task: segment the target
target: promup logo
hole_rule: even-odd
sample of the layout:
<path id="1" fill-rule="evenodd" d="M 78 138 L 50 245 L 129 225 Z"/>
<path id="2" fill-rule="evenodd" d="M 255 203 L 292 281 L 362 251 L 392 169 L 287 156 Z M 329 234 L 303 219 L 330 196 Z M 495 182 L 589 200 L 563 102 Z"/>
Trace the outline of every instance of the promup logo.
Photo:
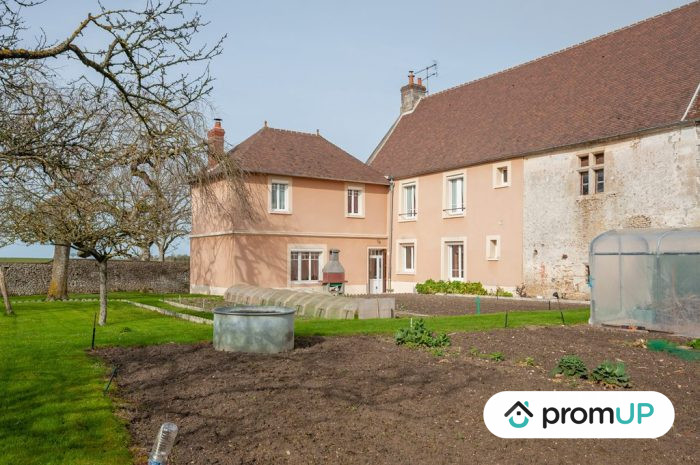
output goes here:
<path id="1" fill-rule="evenodd" d="M 655 438 L 663 435 L 672 427 L 675 415 L 673 406 L 667 397 L 660 393 L 648 391 L 631 391 L 619 392 L 601 391 L 591 392 L 569 391 L 537 391 L 517 392 L 508 391 L 498 393 L 491 397 L 484 407 L 484 420 L 486 425 L 493 434 L 505 438 Z"/>
<path id="2" fill-rule="evenodd" d="M 515 428 L 523 428 L 528 424 L 529 420 L 533 415 L 528 408 L 529 406 L 529 402 L 525 400 L 524 404 L 518 401 L 503 415 L 506 417 L 510 416 L 509 421 L 510 425 Z M 515 412 L 516 417 L 521 417 L 521 420 L 518 422 L 515 421 L 514 416 L 510 415 Z"/>

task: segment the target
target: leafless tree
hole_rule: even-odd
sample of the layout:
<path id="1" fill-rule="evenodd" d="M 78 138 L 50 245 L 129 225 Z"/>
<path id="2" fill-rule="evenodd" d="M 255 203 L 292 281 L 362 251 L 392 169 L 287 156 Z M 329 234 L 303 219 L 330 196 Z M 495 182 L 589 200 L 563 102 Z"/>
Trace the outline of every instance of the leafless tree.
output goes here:
<path id="1" fill-rule="evenodd" d="M 212 85 L 207 63 L 221 52 L 223 37 L 212 44 L 196 44 L 197 34 L 206 24 L 196 10 L 207 0 L 150 0 L 138 9 L 97 5 L 98 12 L 84 17 L 67 37 L 29 39 L 23 12 L 45 2 L 41 0 L 0 0 L 0 143 L 0 199 L 6 208 L 0 227 L 0 237 L 66 245 L 105 264 L 110 257 L 127 255 L 135 249 L 157 244 L 162 258 L 172 242 L 188 228 L 189 202 L 182 202 L 189 185 L 199 185 L 204 195 L 214 200 L 206 204 L 224 210 L 229 206 L 212 192 L 205 144 L 202 137 L 206 129 L 200 108 Z M 226 180 L 231 192 L 245 204 L 247 192 L 236 164 L 221 154 L 214 154 L 219 163 L 215 175 Z M 79 62 L 86 70 L 81 78 L 67 82 L 46 64 L 48 59 L 61 57 Z M 60 267 L 51 286 L 61 298 L 68 262 L 59 260 Z M 46 214 L 52 219 L 43 226 L 34 220 L 23 224 L 16 219 Z M 107 187 L 129 187 L 129 192 L 122 191 L 120 202 L 108 195 Z M 81 205 L 91 194 L 102 200 L 94 205 Z M 117 172 L 122 184 L 113 184 Z M 199 64 L 200 71 L 192 73 L 193 65 Z M 151 229 L 141 227 L 146 222 Z"/>

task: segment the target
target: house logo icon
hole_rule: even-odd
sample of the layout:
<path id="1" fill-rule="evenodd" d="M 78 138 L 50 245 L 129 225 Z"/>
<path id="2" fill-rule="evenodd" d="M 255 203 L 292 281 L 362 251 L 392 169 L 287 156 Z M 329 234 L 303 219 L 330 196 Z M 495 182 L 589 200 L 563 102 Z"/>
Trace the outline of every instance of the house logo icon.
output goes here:
<path id="1" fill-rule="evenodd" d="M 528 408 L 529 406 L 529 402 L 525 400 L 524 404 L 518 400 L 504 415 L 506 417 L 510 416 L 509 421 L 510 425 L 515 428 L 523 428 L 528 424 L 529 420 L 533 415 Z M 516 421 L 517 417 L 521 417 L 521 421 Z"/>

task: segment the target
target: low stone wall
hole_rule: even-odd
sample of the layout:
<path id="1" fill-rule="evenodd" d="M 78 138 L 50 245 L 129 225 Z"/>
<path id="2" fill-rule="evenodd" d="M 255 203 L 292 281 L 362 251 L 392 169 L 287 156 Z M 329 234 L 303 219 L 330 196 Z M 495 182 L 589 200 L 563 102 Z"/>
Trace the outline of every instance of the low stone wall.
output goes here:
<path id="1" fill-rule="evenodd" d="M 160 262 L 154 261 L 149 262 L 120 260 L 108 261 L 108 291 L 144 291 L 168 293 L 189 293 L 189 261 Z M 47 292 L 50 281 L 52 263 L 7 263 L 0 266 L 9 266 L 6 272 L 6 277 L 9 293 L 13 295 L 26 295 L 43 294 Z M 99 272 L 95 261 L 86 259 L 72 259 L 69 264 L 68 293 L 99 293 Z"/>
<path id="2" fill-rule="evenodd" d="M 349 319 L 390 318 L 394 317 L 395 301 L 394 297 L 372 298 L 353 297 L 347 296 L 337 296 L 316 292 L 306 292 L 281 289 L 264 288 L 243 284 L 233 286 L 226 291 L 224 299 L 229 302 L 241 305 L 266 305 L 287 307 L 297 309 L 297 315 L 319 318 L 332 319 Z"/>

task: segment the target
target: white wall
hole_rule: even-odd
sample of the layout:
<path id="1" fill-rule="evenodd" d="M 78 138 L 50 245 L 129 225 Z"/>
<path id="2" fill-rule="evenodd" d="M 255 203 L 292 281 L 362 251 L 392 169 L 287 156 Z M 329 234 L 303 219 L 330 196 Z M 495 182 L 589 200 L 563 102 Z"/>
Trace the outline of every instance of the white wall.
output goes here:
<path id="1" fill-rule="evenodd" d="M 588 297 L 589 293 L 585 273 L 585 265 L 588 261 L 588 245 L 595 236 L 609 229 L 644 227 L 677 227 L 700 226 L 700 127 L 686 127 L 572 151 L 563 151 L 526 158 L 524 165 L 524 198 L 523 271 L 527 294 L 549 296 L 556 290 L 572 298 Z M 579 154 L 605 151 L 605 193 L 579 196 Z"/>

